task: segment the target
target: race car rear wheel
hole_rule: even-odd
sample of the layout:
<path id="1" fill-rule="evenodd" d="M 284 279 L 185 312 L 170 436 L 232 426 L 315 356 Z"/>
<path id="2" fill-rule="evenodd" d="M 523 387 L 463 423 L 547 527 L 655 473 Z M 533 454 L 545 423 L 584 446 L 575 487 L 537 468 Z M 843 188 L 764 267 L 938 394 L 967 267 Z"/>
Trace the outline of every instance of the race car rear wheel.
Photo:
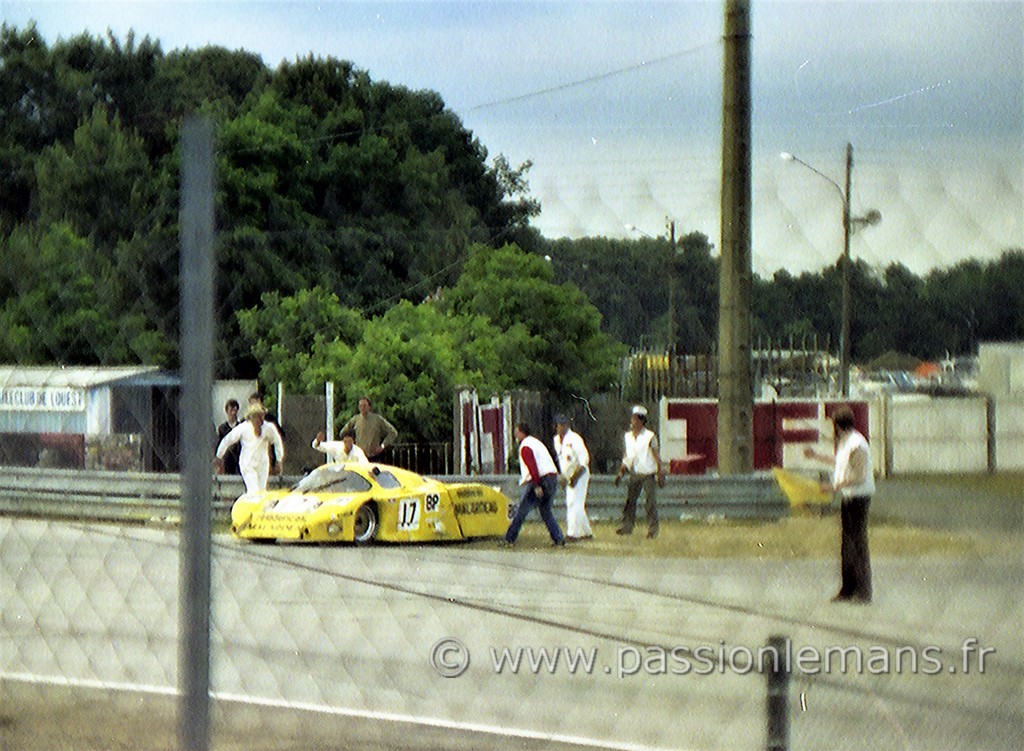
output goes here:
<path id="1" fill-rule="evenodd" d="M 377 532 L 379 527 L 377 510 L 374 504 L 368 503 L 360 507 L 356 512 L 354 520 L 354 542 L 364 544 L 370 542 L 376 538 Z"/>

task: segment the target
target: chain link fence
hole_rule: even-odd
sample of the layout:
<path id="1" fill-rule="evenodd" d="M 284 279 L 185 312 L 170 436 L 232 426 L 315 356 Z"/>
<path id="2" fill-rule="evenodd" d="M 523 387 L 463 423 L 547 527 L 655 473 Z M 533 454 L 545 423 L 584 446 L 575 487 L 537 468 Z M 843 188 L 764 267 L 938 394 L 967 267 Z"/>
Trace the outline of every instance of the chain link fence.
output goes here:
<path id="1" fill-rule="evenodd" d="M 183 521 L 111 525 L 30 518 L 14 513 L 0 518 L 0 747 L 7 749 L 145 749 L 440 748 L 607 749 L 912 748 L 1015 749 L 1024 746 L 1024 727 L 1019 548 L 992 543 L 995 555 L 890 558 L 876 561 L 878 599 L 870 608 L 828 603 L 837 566 L 834 560 L 728 559 L 660 557 L 654 545 L 638 540 L 635 556 L 601 556 L 602 527 L 593 548 L 524 552 L 483 544 L 357 547 L 243 544 L 210 523 L 209 378 L 196 377 L 200 365 L 212 366 L 211 320 L 231 314 L 223 305 L 207 316 L 202 301 L 213 289 L 212 277 L 194 279 L 197 289 L 139 267 L 134 287 L 104 290 L 89 252 L 68 258 L 70 276 L 97 278 L 95 317 L 76 322 L 60 340 L 33 342 L 31 330 L 4 332 L 24 341 L 22 361 L 0 370 L 0 464 L 183 473 Z M 141 363 L 179 326 L 178 293 L 184 330 L 181 373 L 120 365 L 91 346 L 95 328 L 107 324 L 102 303 L 116 295 L 136 312 L 140 330 L 124 332 L 123 346 Z M 26 275 L 12 293 L 42 315 L 80 291 Z M 178 252 L 178 238 L 150 237 L 149 263 Z M 768 644 L 782 650 L 784 670 L 760 671 Z M 209 237 L 193 241 L 200 258 L 213 251 Z M 686 372 L 701 377 L 712 365 L 685 362 Z M 774 347 L 777 374 L 785 380 L 783 350 Z"/>

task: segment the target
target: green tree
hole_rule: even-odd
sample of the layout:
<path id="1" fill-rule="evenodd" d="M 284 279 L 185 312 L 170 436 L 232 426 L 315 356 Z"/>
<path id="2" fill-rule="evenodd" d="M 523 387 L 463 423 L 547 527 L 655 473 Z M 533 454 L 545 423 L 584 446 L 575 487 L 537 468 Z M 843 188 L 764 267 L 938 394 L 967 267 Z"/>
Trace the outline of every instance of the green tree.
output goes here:
<path id="1" fill-rule="evenodd" d="M 282 383 L 289 391 L 312 392 L 325 381 L 348 380 L 346 360 L 351 356 L 352 347 L 362 339 L 365 322 L 358 311 L 343 306 L 336 295 L 319 286 L 286 297 L 275 291 L 264 293 L 259 306 L 237 312 L 240 331 L 245 345 L 260 365 L 259 378 L 262 383 L 271 384 Z"/>
<path id="2" fill-rule="evenodd" d="M 70 148 L 58 143 L 43 150 L 36 164 L 36 179 L 39 201 L 39 225 L 66 222 L 81 236 L 90 238 L 96 246 L 110 256 L 117 242 L 152 227 L 157 217 L 154 212 L 158 181 L 153 179 L 152 170 L 141 138 L 123 130 L 118 114 L 109 119 L 105 107 L 97 104 L 88 119 L 77 128 Z"/>
<path id="3" fill-rule="evenodd" d="M 211 114 L 221 123 L 239 116 L 243 104 L 250 96 L 258 98 L 268 84 L 271 74 L 258 55 L 241 50 L 230 51 L 220 47 L 208 46 L 198 49 L 188 49 L 171 51 L 157 61 L 158 90 L 164 100 L 168 129 L 167 150 L 176 139 L 174 130 L 184 116 L 190 113 L 201 111 Z"/>
<path id="4" fill-rule="evenodd" d="M 542 252 L 550 256 L 556 281 L 576 285 L 601 313 L 602 329 L 614 340 L 634 346 L 659 338 L 664 342 L 664 336 L 655 337 L 654 321 L 667 311 L 668 289 L 665 271 L 665 242 L 652 239 L 630 240 L 599 237 L 549 241 Z"/>
<path id="5" fill-rule="evenodd" d="M 59 363 L 116 365 L 137 362 L 161 362 L 171 355 L 174 346 L 141 315 L 120 310 L 115 306 L 124 296 L 111 264 L 94 249 L 89 239 L 79 236 L 66 224 L 53 224 L 41 232 L 30 229 L 18 229 L 3 240 L 0 250 L 5 261 L 0 272 L 0 356 L 4 361 L 31 364 Z"/>
<path id="6" fill-rule="evenodd" d="M 805 337 L 819 336 L 819 346 L 825 346 L 829 340 L 838 347 L 840 282 L 838 273 L 834 267 L 828 267 L 818 274 L 805 272 L 795 277 L 784 269 L 777 270 L 769 282 L 756 277 L 752 289 L 753 332 L 755 336 L 763 336 L 779 342 L 799 338 L 802 346 Z"/>
<path id="7" fill-rule="evenodd" d="M 347 403 L 355 403 L 360 396 L 370 396 L 399 428 L 405 441 L 440 441 L 449 439 L 451 432 L 451 402 L 457 386 L 476 387 L 486 393 L 498 390 L 509 382 L 498 372 L 499 359 L 493 351 L 482 356 L 479 346 L 472 352 L 467 350 L 463 333 L 467 327 L 474 329 L 478 343 L 494 348 L 501 334 L 483 321 L 469 317 L 445 315 L 436 305 L 428 302 L 417 305 L 404 300 L 368 323 L 362 339 L 355 348 L 350 363 L 350 381 L 343 385 Z M 480 366 L 490 367 L 492 372 L 484 374 Z"/>
<path id="8" fill-rule="evenodd" d="M 21 31 L 4 23 L 0 28 L 0 230 L 8 231 L 30 213 L 35 187 L 35 160 L 40 150 L 60 137 L 69 137 L 78 121 L 79 114 L 77 103 L 59 89 L 50 49 L 32 23 Z"/>
<path id="9" fill-rule="evenodd" d="M 677 339 L 676 345 L 680 351 L 688 353 L 701 353 L 711 351 L 717 339 L 719 297 L 718 286 L 719 271 L 717 262 L 712 256 L 713 245 L 703 233 L 691 232 L 679 239 L 673 258 L 673 271 L 676 281 L 675 323 Z"/>
<path id="10" fill-rule="evenodd" d="M 862 361 L 869 361 L 888 351 L 908 353 L 914 352 L 935 324 L 924 302 L 924 282 L 901 264 L 893 263 L 885 270 L 882 277 L 883 291 L 878 295 L 877 304 L 872 311 L 866 301 L 857 305 L 865 311 L 865 330 L 861 332 L 859 347 Z"/>
<path id="11" fill-rule="evenodd" d="M 505 363 L 517 385 L 551 393 L 562 399 L 576 394 L 588 396 L 606 390 L 616 379 L 618 358 L 624 350 L 600 330 L 600 313 L 574 284 L 555 284 L 552 268 L 544 259 L 526 253 L 514 246 L 506 246 L 497 250 L 479 246 L 473 248 L 462 275 L 454 287 L 446 293 L 445 299 L 453 313 L 483 316 L 517 343 L 517 353 Z"/>
<path id="12" fill-rule="evenodd" d="M 403 301 L 368 322 L 355 310 L 342 306 L 337 296 L 318 287 L 287 296 L 266 292 L 260 306 L 237 313 L 242 337 L 261 367 L 258 375 L 264 384 L 283 383 L 288 390 L 303 393 L 317 393 L 325 382 L 337 383 L 345 405 L 367 394 L 388 411 L 389 416 L 409 440 L 444 441 L 450 434 L 450 405 L 456 386 L 469 386 L 490 393 L 514 386 L 504 367 L 505 354 L 513 345 L 482 317 L 445 315 L 432 300 L 418 305 Z"/>
<path id="13" fill-rule="evenodd" d="M 978 340 L 999 341 L 1021 340 L 1024 336 L 1024 249 L 1017 248 L 1006 252 L 996 261 L 988 265 L 985 274 L 982 295 L 978 306 L 965 317 L 966 337 L 965 344 L 967 351 L 976 351 Z"/>

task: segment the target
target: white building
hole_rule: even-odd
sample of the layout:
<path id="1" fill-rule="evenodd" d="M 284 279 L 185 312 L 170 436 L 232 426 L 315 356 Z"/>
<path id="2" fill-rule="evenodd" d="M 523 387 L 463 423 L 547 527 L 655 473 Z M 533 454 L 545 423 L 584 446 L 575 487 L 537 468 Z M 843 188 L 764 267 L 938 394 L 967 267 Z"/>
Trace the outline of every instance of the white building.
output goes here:
<path id="1" fill-rule="evenodd" d="M 177 471 L 179 458 L 178 400 L 180 391 L 180 379 L 153 366 L 100 367 L 96 366 L 0 366 L 0 465 L 128 469 L 152 471 Z"/>

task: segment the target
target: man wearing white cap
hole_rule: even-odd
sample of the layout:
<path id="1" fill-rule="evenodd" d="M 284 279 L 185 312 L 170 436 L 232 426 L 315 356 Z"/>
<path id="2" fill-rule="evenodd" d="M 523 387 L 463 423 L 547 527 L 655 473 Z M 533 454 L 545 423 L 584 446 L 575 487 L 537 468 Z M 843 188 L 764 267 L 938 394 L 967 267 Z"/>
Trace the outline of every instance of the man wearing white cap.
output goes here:
<path id="1" fill-rule="evenodd" d="M 586 512 L 585 505 L 589 484 L 589 453 L 582 437 L 568 427 L 568 419 L 559 413 L 554 420 L 556 432 L 554 439 L 554 445 L 562 477 L 565 481 L 567 540 L 591 539 L 593 534 Z"/>
<path id="2" fill-rule="evenodd" d="M 615 481 L 616 487 L 621 481 L 622 477 L 628 473 L 627 493 L 622 522 L 616 533 L 623 535 L 631 534 L 635 523 L 637 501 L 642 490 L 645 495 L 649 539 L 657 538 L 659 528 L 656 493 L 658 486 L 664 486 L 665 478 L 656 434 L 646 427 L 647 411 L 645 407 L 638 405 L 633 407 L 631 415 L 631 429 L 624 434 L 625 452 Z"/>

